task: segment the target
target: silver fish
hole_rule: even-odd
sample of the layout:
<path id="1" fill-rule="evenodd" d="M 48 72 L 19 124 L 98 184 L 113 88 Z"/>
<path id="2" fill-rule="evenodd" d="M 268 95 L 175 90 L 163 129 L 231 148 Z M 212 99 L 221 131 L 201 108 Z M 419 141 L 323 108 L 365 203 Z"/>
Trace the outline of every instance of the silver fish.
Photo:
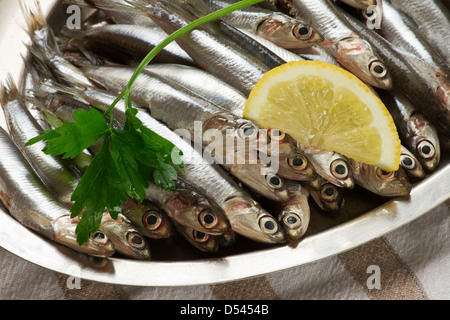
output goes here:
<path id="1" fill-rule="evenodd" d="M 268 144 L 260 144 L 259 133 L 259 128 L 249 121 L 235 116 L 181 87 L 175 87 L 173 83 L 165 82 L 160 78 L 143 73 L 139 75 L 131 90 L 131 99 L 138 106 L 148 109 L 152 117 L 163 122 L 173 130 L 178 132 L 188 130 L 187 138 L 192 138 L 196 144 L 196 136 L 202 130 L 201 143 L 205 147 L 211 147 L 215 153 L 214 160 L 228 168 L 237 162 L 226 162 L 226 155 L 230 152 L 227 141 L 236 141 L 236 152 L 257 150 L 251 145 L 260 146 Z M 114 94 L 120 94 L 124 89 L 133 73 L 130 68 L 114 67 L 84 67 L 83 71 L 91 80 L 100 84 Z M 251 167 L 250 172 L 243 173 L 239 170 L 235 176 L 246 184 L 250 184 L 255 190 L 263 191 L 266 196 L 282 201 L 286 201 L 288 197 L 285 187 L 275 189 L 261 173 L 270 169 L 269 164 L 262 162 L 242 164 Z M 208 136 L 211 132 L 215 134 L 220 132 L 220 139 L 221 143 L 217 143 L 214 135 Z M 247 142 L 256 138 L 259 142 L 254 144 Z M 237 171 L 229 170 L 233 175 Z M 177 113 L 173 112 L 176 107 Z M 208 155 L 205 151 L 204 155 Z"/>
<path id="2" fill-rule="evenodd" d="M 356 183 L 362 187 L 376 194 L 387 197 L 406 196 L 410 193 L 412 186 L 403 168 L 401 167 L 396 171 L 386 172 L 380 169 L 375 166 L 356 161 L 352 159 L 349 159 L 350 167 Z"/>
<path id="3" fill-rule="evenodd" d="M 277 221 L 265 210 L 229 176 L 220 166 L 207 162 L 201 153 L 177 134 L 158 121 L 151 117 L 147 112 L 141 111 L 136 115 L 145 125 L 157 134 L 170 141 L 183 152 L 182 160 L 186 167 L 179 174 L 180 179 L 191 185 L 202 194 L 203 194 L 212 202 L 216 203 L 225 214 L 233 231 L 243 236 L 260 242 L 271 243 L 281 243 L 285 242 L 285 236 Z M 97 96 L 91 99 L 100 99 L 101 104 L 108 106 L 115 100 L 115 96 L 104 92 L 103 94 L 99 95 L 97 90 L 89 89 L 97 92 Z M 115 119 L 124 118 L 125 105 L 119 102 L 112 111 Z"/>
<path id="4" fill-rule="evenodd" d="M 425 170 L 429 172 L 435 171 L 440 162 L 441 155 L 440 138 L 437 130 L 435 126 L 409 99 L 399 92 L 395 90 L 388 92 L 377 92 L 392 116 L 400 136 L 405 145 L 417 158 Z"/>
<path id="5" fill-rule="evenodd" d="M 141 260 L 149 260 L 151 257 L 151 253 L 148 241 L 143 236 L 125 216 L 119 214 L 118 219 L 113 219 L 109 214 L 105 214 L 100 225 L 99 230 L 105 233 L 112 242 L 117 252 L 126 257 Z"/>
<path id="6" fill-rule="evenodd" d="M 287 241 L 296 244 L 303 237 L 308 229 L 310 218 L 310 210 L 308 200 L 310 193 L 308 190 L 299 183 L 288 181 L 288 187 L 290 199 L 288 202 L 281 204 L 278 219 L 283 228 L 287 238 Z"/>
<path id="7" fill-rule="evenodd" d="M 418 26 L 421 31 L 428 41 L 442 57 L 446 62 L 449 67 L 450 65 L 450 35 L 448 31 L 450 28 L 450 14 L 440 1 L 428 0 L 414 0 L 408 1 L 390 0 L 393 6 L 411 18 Z"/>
<path id="8" fill-rule="evenodd" d="M 376 48 L 367 42 L 346 20 L 331 1 L 325 0 L 271 0 L 281 8 L 286 7 L 288 11 L 293 15 L 311 22 L 312 27 L 319 31 L 326 40 L 320 44 L 326 47 L 339 63 L 366 83 L 378 88 L 387 89 L 392 89 L 392 81 L 389 68 L 387 68 L 382 58 Z"/>
<path id="9" fill-rule="evenodd" d="M 157 25 L 149 17 L 141 12 L 137 11 L 121 10 L 107 10 L 112 2 L 108 0 L 87 0 L 89 4 L 90 4 L 106 13 L 108 17 L 112 20 L 117 24 L 126 24 L 143 26 L 148 27 L 154 27 Z M 125 6 L 128 4 L 124 1 L 120 0 L 115 0 L 114 3 L 119 3 Z"/>
<path id="10" fill-rule="evenodd" d="M 246 101 L 246 97 L 226 83 L 204 70 L 189 66 L 170 64 L 155 64 L 147 67 L 145 70 L 154 76 L 160 76 L 167 80 L 188 90 L 193 94 L 212 102 L 222 108 L 229 111 L 234 115 L 241 118 Z M 260 149 L 261 152 L 271 154 L 272 149 L 276 150 L 280 156 L 278 175 L 284 178 L 290 178 L 296 180 L 302 180 L 311 178 L 315 174 L 312 166 L 296 147 L 296 142 L 289 136 L 277 130 L 269 130 L 266 131 L 268 135 L 267 144 L 267 150 Z M 279 148 L 272 148 L 270 142 L 276 142 Z M 299 165 L 293 165 L 293 161 L 297 163 L 301 159 L 304 161 Z"/>
<path id="11" fill-rule="evenodd" d="M 157 26 L 153 27 L 147 27 L 138 25 L 116 24 L 111 25 L 104 25 L 87 29 L 71 36 L 77 41 L 69 40 L 69 46 L 75 46 L 80 45 L 86 47 L 86 49 L 107 57 L 124 64 L 136 65 L 155 47 L 168 37 L 167 33 Z M 186 52 L 179 47 L 176 42 L 172 42 L 160 51 L 151 62 L 154 63 L 174 63 L 190 65 L 194 65 L 193 60 L 188 56 Z"/>
<path id="12" fill-rule="evenodd" d="M 320 43 L 324 40 L 322 36 L 307 23 L 298 19 L 293 18 L 280 12 L 275 12 L 261 8 L 255 7 L 248 7 L 243 9 L 235 11 L 224 16 L 221 19 L 236 28 L 247 31 L 272 42 L 280 47 L 288 49 L 309 47 L 309 46 Z M 236 2 L 225 0 L 203 0 L 213 11 L 227 7 Z"/>
<path id="13" fill-rule="evenodd" d="M 445 135 L 450 136 L 450 100 L 448 95 L 435 75 L 427 64 L 413 55 L 397 49 L 385 39 L 372 30 L 369 29 L 357 19 L 343 11 L 341 11 L 348 21 L 363 34 L 368 41 L 378 48 L 391 73 L 396 89 L 400 91 L 412 101 L 416 107 L 429 117 L 440 131 Z"/>
<path id="14" fill-rule="evenodd" d="M 8 77 L 7 82 L 3 85 L 1 89 L 4 99 L 2 106 L 9 132 L 13 140 L 23 151 L 32 166 L 44 181 L 53 191 L 61 201 L 69 205 L 71 202 L 71 195 L 79 180 L 74 170 L 69 169 L 70 164 L 68 161 L 45 154 L 42 150 L 45 146 L 44 142 L 37 143 L 31 146 L 25 147 L 25 144 L 31 139 L 39 135 L 43 130 L 28 111 L 11 77 Z"/>
<path id="15" fill-rule="evenodd" d="M 154 239 L 162 239 L 171 238 L 173 231 L 173 227 L 171 221 L 166 212 L 165 212 L 153 203 L 151 201 L 145 200 L 141 203 L 138 202 L 130 198 L 127 202 L 123 203 L 123 214 L 129 219 L 142 235 Z"/>
<path id="16" fill-rule="evenodd" d="M 426 174 L 422 166 L 418 160 L 406 147 L 402 145 L 401 148 L 401 152 L 400 165 L 404 170 L 411 181 L 416 181 L 425 178 Z"/>
<path id="17" fill-rule="evenodd" d="M 204 252 L 213 253 L 218 251 L 221 241 L 221 235 L 214 235 L 205 233 L 182 225 L 175 223 L 175 227 L 178 232 L 185 239 L 192 245 L 196 248 Z"/>
<path id="18" fill-rule="evenodd" d="M 320 209 L 327 213 L 331 214 L 335 214 L 339 212 L 343 207 L 345 202 L 344 193 L 344 188 L 335 185 L 329 182 L 319 175 L 316 179 L 302 183 L 307 189 L 310 193 L 311 197 Z"/>
<path id="19" fill-rule="evenodd" d="M 381 21 L 381 29 L 383 33 L 383 37 L 393 44 L 395 46 L 414 54 L 425 61 L 430 64 L 437 76 L 443 77 L 442 81 L 449 81 L 450 71 L 445 61 L 432 45 L 427 41 L 422 32 L 418 27 L 411 19 L 396 8 L 388 1 L 384 1 L 383 6 L 383 18 Z"/>
<path id="20" fill-rule="evenodd" d="M 340 154 L 335 152 L 304 146 L 299 143 L 300 148 L 311 162 L 314 167 L 317 174 L 321 176 L 330 182 L 340 187 L 351 189 L 354 187 L 354 180 L 348 164 L 348 159 Z"/>
<path id="21" fill-rule="evenodd" d="M 255 52 L 251 53 L 229 35 L 234 32 L 236 36 L 242 36 L 238 31 L 225 23 L 220 21 L 215 21 L 204 25 L 177 39 L 178 44 L 187 52 L 199 67 L 210 72 L 236 88 L 247 96 L 255 85 L 267 71 L 283 62 L 275 62 L 275 65 L 268 66 L 264 61 L 265 55 L 257 59 Z M 138 0 L 126 0 L 145 12 L 164 30 L 169 34 L 195 20 L 200 16 L 210 12 L 209 8 L 200 0 L 186 2 L 181 0 L 173 1 L 153 1 L 145 2 Z"/>
<path id="22" fill-rule="evenodd" d="M 32 41 L 29 50 L 32 56 L 48 65 L 54 76 L 67 85 L 72 87 L 74 84 L 91 85 L 93 84 L 69 62 L 65 60 L 60 51 L 54 34 L 52 29 L 49 27 L 38 2 L 35 0 L 28 2 L 21 0 L 20 5 L 28 28 L 28 32 Z"/>
<path id="23" fill-rule="evenodd" d="M 70 218 L 70 209 L 55 198 L 35 172 L 20 150 L 14 143 L 4 129 L 0 127 L 0 167 L 0 198 L 12 216 L 24 226 L 51 240 L 64 245 L 80 252 L 95 256 L 106 257 L 113 255 L 115 251 L 110 239 L 102 232 L 98 232 L 91 236 L 85 244 L 79 246 L 75 232 L 78 221 Z M 3 96 L 0 101 L 3 105 Z"/>

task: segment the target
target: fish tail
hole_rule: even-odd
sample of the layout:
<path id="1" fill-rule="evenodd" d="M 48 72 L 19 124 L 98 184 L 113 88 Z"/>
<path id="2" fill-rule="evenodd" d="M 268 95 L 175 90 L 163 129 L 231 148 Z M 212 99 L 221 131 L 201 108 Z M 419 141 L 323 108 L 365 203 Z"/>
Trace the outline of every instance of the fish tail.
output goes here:
<path id="1" fill-rule="evenodd" d="M 30 35 L 35 31 L 47 27 L 47 22 L 41 8 L 39 0 L 25 1 L 27 0 L 21 0 L 19 3 L 22 12 Z"/>
<path id="2" fill-rule="evenodd" d="M 8 101 L 16 100 L 21 98 L 20 94 L 18 90 L 12 75 L 8 74 L 4 82 L 0 84 L 0 105 L 5 106 Z"/>

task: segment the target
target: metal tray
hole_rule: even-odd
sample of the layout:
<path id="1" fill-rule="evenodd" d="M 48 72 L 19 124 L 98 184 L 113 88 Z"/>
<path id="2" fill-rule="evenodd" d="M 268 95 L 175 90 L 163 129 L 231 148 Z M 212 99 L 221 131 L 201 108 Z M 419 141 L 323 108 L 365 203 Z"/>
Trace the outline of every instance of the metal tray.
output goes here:
<path id="1" fill-rule="evenodd" d="M 153 261 L 140 261 L 117 257 L 106 259 L 94 259 L 57 244 L 48 241 L 21 225 L 9 215 L 5 209 L 0 208 L 0 246 L 22 258 L 43 267 L 68 275 L 94 281 L 126 285 L 145 286 L 184 286 L 219 283 L 253 277 L 294 267 L 312 262 L 341 253 L 384 235 L 414 220 L 450 198 L 450 154 L 443 154 L 439 169 L 424 180 L 414 185 L 410 196 L 392 199 L 379 197 L 359 188 L 346 193 L 344 209 L 340 213 L 332 217 L 325 215 L 311 202 L 311 219 L 309 228 L 305 237 L 296 247 L 284 246 L 270 246 L 242 238 L 233 247 L 222 250 L 216 254 L 207 254 L 199 251 L 180 239 L 151 241 Z M 29 42 L 21 12 L 17 1 L 0 0 L 0 77 L 3 78 L 9 71 L 19 84 L 23 71 L 23 61 L 21 55 L 26 56 L 26 50 L 23 44 Z M 60 22 L 68 15 L 60 8 L 58 0 L 41 0 L 41 5 L 51 24 Z M 3 115 L 0 113 L 0 125 L 5 126 Z"/>

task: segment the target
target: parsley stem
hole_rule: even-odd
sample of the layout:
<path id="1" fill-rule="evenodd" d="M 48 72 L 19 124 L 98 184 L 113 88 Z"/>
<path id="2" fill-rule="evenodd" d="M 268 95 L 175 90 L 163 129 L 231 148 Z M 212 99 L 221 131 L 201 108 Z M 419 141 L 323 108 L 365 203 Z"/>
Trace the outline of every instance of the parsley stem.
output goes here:
<path id="1" fill-rule="evenodd" d="M 252 5 L 262 2 L 263 0 L 244 0 L 218 10 L 196 20 L 174 32 L 149 52 L 145 58 L 141 62 L 130 79 L 125 89 L 111 105 L 104 114 L 105 118 L 109 113 L 122 98 L 125 97 L 125 104 L 127 109 L 131 106 L 130 99 L 130 92 L 132 86 L 139 75 L 156 55 L 165 47 L 173 41 L 185 34 L 202 25 L 212 21 L 232 12 L 243 8 Z"/>

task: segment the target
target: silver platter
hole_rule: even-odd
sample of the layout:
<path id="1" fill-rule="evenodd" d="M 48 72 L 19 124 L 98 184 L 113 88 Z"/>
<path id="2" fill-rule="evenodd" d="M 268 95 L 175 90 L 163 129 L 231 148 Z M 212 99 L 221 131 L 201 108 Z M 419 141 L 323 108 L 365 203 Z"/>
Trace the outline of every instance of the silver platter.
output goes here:
<path id="1" fill-rule="evenodd" d="M 296 247 L 284 246 L 268 246 L 243 239 L 233 248 L 228 248 L 219 254 L 211 255 L 200 253 L 185 243 L 174 241 L 152 243 L 153 261 L 140 261 L 117 257 L 100 260 L 93 259 L 40 237 L 14 220 L 5 210 L 0 208 L 0 246 L 20 257 L 37 265 L 65 274 L 89 280 L 116 284 L 142 286 L 184 286 L 219 283 L 248 278 L 283 270 L 309 263 L 349 250 L 386 234 L 420 217 L 450 198 L 450 160 L 447 154 L 442 157 L 441 164 L 438 170 L 419 183 L 415 184 L 409 197 L 390 199 L 384 199 L 363 191 L 356 191 L 348 194 L 343 212 L 334 217 L 325 216 L 312 207 L 310 227 L 306 236 Z M 21 12 L 17 1 L 0 0 L 0 75 L 2 79 L 7 73 L 11 73 L 19 85 L 23 72 L 23 57 L 27 54 L 24 44 L 29 42 Z M 41 0 L 41 5 L 49 20 L 59 22 L 67 16 L 55 0 Z M 0 125 L 5 126 L 3 115 L 0 115 Z"/>

